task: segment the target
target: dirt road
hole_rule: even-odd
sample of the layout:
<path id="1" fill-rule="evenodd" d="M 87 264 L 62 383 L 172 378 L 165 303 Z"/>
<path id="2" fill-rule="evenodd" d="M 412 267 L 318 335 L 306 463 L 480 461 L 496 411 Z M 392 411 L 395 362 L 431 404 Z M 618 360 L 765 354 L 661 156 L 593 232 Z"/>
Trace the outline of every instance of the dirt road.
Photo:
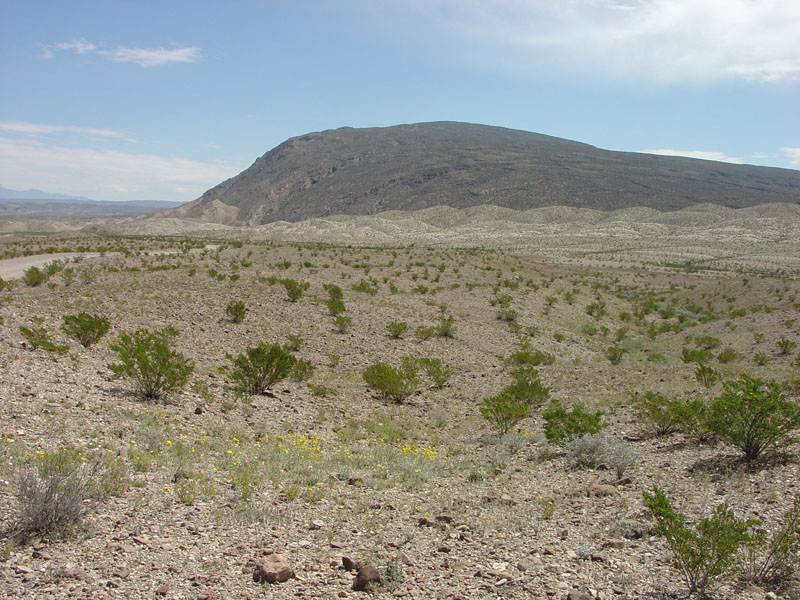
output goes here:
<path id="1" fill-rule="evenodd" d="M 45 264 L 58 260 L 69 260 L 76 256 L 82 256 L 87 258 L 99 256 L 99 253 L 60 253 L 56 254 L 47 254 L 19 257 L 4 260 L 0 260 L 0 278 L 7 279 L 18 278 L 22 276 L 27 269 L 33 266 L 39 267 Z"/>

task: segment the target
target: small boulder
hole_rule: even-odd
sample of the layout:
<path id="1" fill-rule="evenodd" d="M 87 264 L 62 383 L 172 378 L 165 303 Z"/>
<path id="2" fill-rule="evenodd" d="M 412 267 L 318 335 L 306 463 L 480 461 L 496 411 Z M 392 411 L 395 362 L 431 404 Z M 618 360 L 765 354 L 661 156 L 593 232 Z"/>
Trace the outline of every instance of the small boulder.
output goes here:
<path id="1" fill-rule="evenodd" d="M 267 556 L 259 563 L 255 567 L 253 573 L 253 580 L 257 583 L 281 583 L 295 577 L 295 573 L 284 556 L 276 553 Z"/>
<path id="2" fill-rule="evenodd" d="M 356 591 L 364 591 L 371 585 L 381 585 L 382 581 L 378 569 L 371 565 L 364 565 L 359 568 L 351 588 Z"/>

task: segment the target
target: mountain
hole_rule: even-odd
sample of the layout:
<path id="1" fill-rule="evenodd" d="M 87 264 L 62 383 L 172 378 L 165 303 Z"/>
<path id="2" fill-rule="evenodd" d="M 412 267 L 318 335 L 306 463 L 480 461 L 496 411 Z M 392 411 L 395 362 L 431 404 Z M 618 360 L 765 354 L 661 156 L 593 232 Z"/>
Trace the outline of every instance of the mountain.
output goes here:
<path id="1" fill-rule="evenodd" d="M 22 191 L 10 189 L 0 185 L 0 200 L 37 200 L 60 201 L 92 201 L 86 197 L 72 196 L 61 194 L 44 192 L 37 189 L 30 189 Z"/>
<path id="2" fill-rule="evenodd" d="M 257 159 L 253 165 L 238 175 L 210 189 L 197 200 L 159 215 L 234 225 L 258 225 L 278 221 L 292 222 L 338 214 L 368 215 L 389 210 L 416 210 L 441 205 L 457 208 L 492 205 L 519 210 L 555 205 L 608 210 L 640 206 L 669 212 L 703 202 L 737 208 L 777 202 L 800 204 L 800 171 L 665 156 L 603 150 L 590 145 L 534 133 L 491 126 L 450 122 L 434 122 L 379 128 L 341 128 L 291 138 Z"/>
<path id="3" fill-rule="evenodd" d="M 0 199 L 0 218 L 12 218 L 16 219 L 50 217 L 57 218 L 110 216 L 125 216 L 145 214 L 180 206 L 181 202 L 159 201 L 97 201 L 85 199 Z"/>

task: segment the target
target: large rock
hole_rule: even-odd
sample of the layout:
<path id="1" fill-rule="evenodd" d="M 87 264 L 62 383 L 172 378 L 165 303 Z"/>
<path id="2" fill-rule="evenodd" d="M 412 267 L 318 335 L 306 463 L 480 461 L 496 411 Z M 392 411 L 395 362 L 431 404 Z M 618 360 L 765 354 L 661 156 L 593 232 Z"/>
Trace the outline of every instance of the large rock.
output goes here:
<path id="1" fill-rule="evenodd" d="M 351 588 L 356 591 L 363 591 L 367 589 L 370 584 L 375 585 L 381 585 L 382 581 L 378 569 L 371 565 L 364 565 L 359 568 Z"/>
<path id="2" fill-rule="evenodd" d="M 253 574 L 253 580 L 258 583 L 281 583 L 295 577 L 295 573 L 284 556 L 276 553 L 267 556 L 259 563 L 255 566 Z"/>

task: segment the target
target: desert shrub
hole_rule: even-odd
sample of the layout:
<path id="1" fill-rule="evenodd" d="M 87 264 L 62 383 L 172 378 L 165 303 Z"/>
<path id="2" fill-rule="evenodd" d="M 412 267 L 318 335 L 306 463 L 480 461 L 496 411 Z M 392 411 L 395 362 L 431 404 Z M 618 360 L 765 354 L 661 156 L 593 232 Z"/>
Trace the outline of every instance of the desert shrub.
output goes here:
<path id="1" fill-rule="evenodd" d="M 92 315 L 82 312 L 75 315 L 67 315 L 63 316 L 63 324 L 61 328 L 66 335 L 76 340 L 83 346 L 87 348 L 99 341 L 109 330 L 110 326 L 109 321 L 105 318 L 98 315 Z"/>
<path id="2" fill-rule="evenodd" d="M 550 388 L 543 385 L 538 377 L 538 372 L 534 369 L 530 367 L 522 367 L 512 371 L 511 374 L 516 381 L 503 390 L 516 398 L 525 403 L 530 407 L 538 407 L 544 404 L 549 399 L 550 393 Z"/>
<path id="3" fill-rule="evenodd" d="M 486 419 L 501 433 L 506 433 L 512 429 L 518 422 L 528 417 L 530 408 L 528 403 L 504 389 L 500 393 L 490 397 L 484 398 L 482 404 L 479 409 L 482 416 Z"/>
<path id="4" fill-rule="evenodd" d="M 785 387 L 773 380 L 767 383 L 743 374 L 739 379 L 724 384 L 725 392 L 710 402 L 704 421 L 705 427 L 725 441 L 739 448 L 744 454 L 745 461 L 753 461 L 763 454 L 786 449 L 797 441 L 795 434 L 800 428 L 800 405 L 786 398 Z"/>
<path id="5" fill-rule="evenodd" d="M 788 355 L 792 353 L 797 346 L 796 342 L 789 340 L 782 336 L 777 342 L 778 349 L 780 355 Z"/>
<path id="6" fill-rule="evenodd" d="M 323 287 L 327 292 L 330 300 L 343 300 L 343 290 L 338 285 L 332 284 L 323 284 Z"/>
<path id="7" fill-rule="evenodd" d="M 503 322 L 512 323 L 516 321 L 518 317 L 518 312 L 513 309 L 502 309 L 497 312 L 497 319 Z"/>
<path id="8" fill-rule="evenodd" d="M 362 377 L 369 388 L 380 392 L 383 397 L 399 403 L 403 401 L 415 392 L 418 384 L 416 373 L 413 368 L 396 369 L 383 361 L 369 366 L 362 372 Z"/>
<path id="9" fill-rule="evenodd" d="M 402 322 L 394 321 L 396 322 L 391 322 L 387 325 L 387 329 L 389 333 L 390 337 L 398 339 L 408 330 L 408 325 L 406 322 Z"/>
<path id="10" fill-rule="evenodd" d="M 533 366 L 550 365 L 554 363 L 555 359 L 553 355 L 540 350 L 531 350 L 529 345 L 526 344 L 519 350 L 508 356 L 505 360 L 506 364 L 513 366 Z"/>
<path id="11" fill-rule="evenodd" d="M 47 275 L 37 267 L 33 266 L 24 271 L 22 278 L 23 283 L 31 287 L 35 287 L 40 285 L 46 281 Z"/>
<path id="12" fill-rule="evenodd" d="M 304 341 L 302 337 L 296 334 L 287 334 L 287 342 L 282 346 L 288 352 L 295 352 L 300 348 Z"/>
<path id="13" fill-rule="evenodd" d="M 739 353 L 735 350 L 731 348 L 725 348 L 718 354 L 717 359 L 721 364 L 726 364 L 735 360 L 739 359 Z"/>
<path id="14" fill-rule="evenodd" d="M 334 317 L 343 313 L 346 309 L 344 302 L 340 299 L 330 299 L 326 301 L 327 310 L 329 314 Z"/>
<path id="15" fill-rule="evenodd" d="M 713 354 L 709 350 L 697 349 L 692 349 L 685 347 L 682 349 L 681 356 L 683 363 L 707 363 L 713 358 Z"/>
<path id="16" fill-rule="evenodd" d="M 542 416 L 545 420 L 544 431 L 547 440 L 553 443 L 562 444 L 573 438 L 590 433 L 599 433 L 604 427 L 602 420 L 603 412 L 588 413 L 580 405 L 576 405 L 569 412 L 557 402 L 551 405 L 547 410 L 543 411 Z"/>
<path id="17" fill-rule="evenodd" d="M 229 319 L 234 323 L 239 323 L 244 320 L 246 313 L 246 307 L 244 301 L 230 301 L 225 308 L 225 312 Z"/>
<path id="18" fill-rule="evenodd" d="M 421 326 L 416 329 L 414 333 L 416 338 L 420 341 L 424 341 L 430 339 L 435 334 L 435 330 L 433 327 L 425 326 Z"/>
<path id="19" fill-rule="evenodd" d="M 602 465 L 614 470 L 618 478 L 622 477 L 627 468 L 635 461 L 636 455 L 627 443 L 616 438 L 607 436 L 603 432 L 594 434 L 586 434 L 572 439 L 566 443 L 564 447 L 567 455 L 577 467 L 594 469 Z"/>
<path id="20" fill-rule="evenodd" d="M 317 384 L 307 383 L 307 386 L 314 396 L 320 397 L 324 397 L 335 393 L 335 389 L 326 386 L 321 384 Z"/>
<path id="21" fill-rule="evenodd" d="M 305 382 L 313 376 L 315 369 L 314 365 L 309 360 L 301 359 L 297 359 L 292 368 L 290 375 L 293 380 L 299 382 Z"/>
<path id="22" fill-rule="evenodd" d="M 605 302 L 601 301 L 590 303 L 590 304 L 586 306 L 585 310 L 587 314 L 597 319 L 607 315 L 608 314 Z"/>
<path id="23" fill-rule="evenodd" d="M 223 372 L 246 392 L 254 394 L 263 394 L 275 384 L 289 376 L 294 368 L 297 360 L 293 355 L 278 344 L 269 345 L 261 343 L 257 346 L 249 348 L 235 357 L 226 353 L 226 358 L 231 362 L 231 366 L 223 368 Z"/>
<path id="24" fill-rule="evenodd" d="M 443 337 L 452 338 L 455 332 L 454 317 L 445 317 L 443 316 L 439 318 L 439 323 L 434 327 L 436 335 Z"/>
<path id="25" fill-rule="evenodd" d="M 352 325 L 352 318 L 340 315 L 335 317 L 334 317 L 332 321 L 334 326 L 339 333 L 345 333 L 349 330 Z"/>
<path id="26" fill-rule="evenodd" d="M 620 363 L 624 355 L 627 351 L 625 348 L 617 344 L 615 344 L 606 348 L 604 352 L 605 357 L 609 360 L 612 365 L 616 365 Z"/>
<path id="27" fill-rule="evenodd" d="M 792 505 L 784 515 L 779 525 L 770 535 L 762 528 L 756 529 L 745 542 L 742 554 L 743 573 L 747 579 L 759 585 L 775 586 L 795 578 L 800 560 L 800 494 L 796 494 Z"/>
<path id="28" fill-rule="evenodd" d="M 684 403 L 677 400 L 671 400 L 660 394 L 653 392 L 647 392 L 643 395 L 631 395 L 632 403 L 639 419 L 652 434 L 658 436 L 666 436 L 678 431 L 695 432 L 701 430 L 705 404 L 701 401 L 695 401 L 688 403 Z"/>
<path id="29" fill-rule="evenodd" d="M 52 341 L 46 328 L 41 328 L 20 326 L 19 330 L 28 344 L 34 349 L 43 349 L 47 351 L 62 354 L 66 353 L 69 349 L 69 345 L 60 345 L 56 344 Z"/>
<path id="30" fill-rule="evenodd" d="M 169 394 L 181 390 L 187 383 L 194 369 L 194 362 L 170 347 L 178 333 L 173 327 L 166 328 L 152 332 L 142 328 L 132 333 L 122 332 L 115 342 L 109 345 L 110 349 L 117 354 L 119 362 L 108 365 L 110 370 L 118 377 L 126 377 L 133 380 L 137 390 L 144 397 L 150 399 L 161 399 Z"/>
<path id="31" fill-rule="evenodd" d="M 756 364 L 760 366 L 764 366 L 770 362 L 770 358 L 766 354 L 762 352 L 758 352 L 753 355 L 753 360 Z"/>
<path id="32" fill-rule="evenodd" d="M 8 284 L 1 276 L 0 279 L 0 291 L 2 291 Z"/>
<path id="33" fill-rule="evenodd" d="M 710 350 L 718 348 L 721 344 L 721 342 L 718 338 L 710 336 L 702 336 L 694 338 L 694 342 L 697 347 L 701 347 L 705 350 Z"/>
<path id="34" fill-rule="evenodd" d="M 708 388 L 712 387 L 719 379 L 719 373 L 709 366 L 701 362 L 702 363 L 697 363 L 697 367 L 695 369 L 695 377 L 698 382 Z"/>
<path id="35" fill-rule="evenodd" d="M 303 296 L 305 290 L 309 288 L 309 282 L 299 282 L 293 279 L 281 279 L 280 282 L 284 287 L 287 293 L 288 298 L 291 302 L 295 302 Z"/>
<path id="36" fill-rule="evenodd" d="M 353 290 L 371 295 L 375 295 L 378 291 L 376 287 L 374 287 L 366 280 L 362 279 L 357 283 L 351 286 Z"/>
<path id="37" fill-rule="evenodd" d="M 423 358 L 415 359 L 416 364 L 425 371 L 426 375 L 431 379 L 435 388 L 440 389 L 444 387 L 449 380 L 452 374 L 452 370 L 447 366 L 442 364 L 441 360 L 437 358 L 431 358 L 427 357 Z"/>
<path id="38" fill-rule="evenodd" d="M 658 488 L 654 486 L 652 495 L 643 490 L 644 506 L 650 510 L 657 522 L 656 533 L 664 537 L 673 554 L 689 588 L 690 595 L 699 592 L 701 596 L 705 596 L 705 591 L 722 578 L 732 575 L 738 571 L 736 558 L 740 545 L 745 542 L 751 522 L 737 518 L 727 504 L 717 506 L 710 517 L 702 519 L 692 531 L 686 525 L 684 515 L 675 511 L 665 494 Z"/>

